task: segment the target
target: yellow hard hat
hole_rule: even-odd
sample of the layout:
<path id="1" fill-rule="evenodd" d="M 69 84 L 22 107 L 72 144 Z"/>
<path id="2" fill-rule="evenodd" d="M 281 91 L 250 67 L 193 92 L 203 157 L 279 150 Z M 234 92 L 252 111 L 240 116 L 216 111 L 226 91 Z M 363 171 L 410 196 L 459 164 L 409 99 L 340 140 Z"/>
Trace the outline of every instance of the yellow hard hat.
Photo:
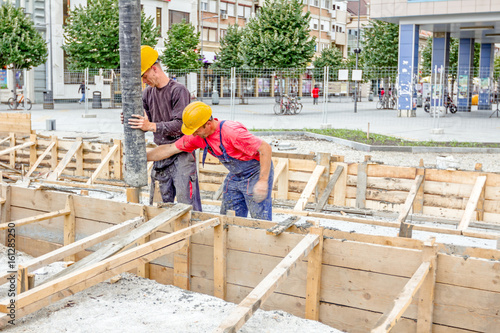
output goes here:
<path id="1" fill-rule="evenodd" d="M 195 131 L 206 123 L 210 118 L 212 114 L 212 111 L 209 105 L 199 101 L 195 101 L 186 106 L 183 112 L 182 121 L 183 119 L 183 124 L 181 129 L 182 133 L 188 135 L 192 135 Z"/>
<path id="2" fill-rule="evenodd" d="M 141 76 L 150 68 L 152 67 L 154 63 L 158 60 L 158 52 L 151 47 L 147 45 L 143 45 L 142 47 L 141 45 Z"/>

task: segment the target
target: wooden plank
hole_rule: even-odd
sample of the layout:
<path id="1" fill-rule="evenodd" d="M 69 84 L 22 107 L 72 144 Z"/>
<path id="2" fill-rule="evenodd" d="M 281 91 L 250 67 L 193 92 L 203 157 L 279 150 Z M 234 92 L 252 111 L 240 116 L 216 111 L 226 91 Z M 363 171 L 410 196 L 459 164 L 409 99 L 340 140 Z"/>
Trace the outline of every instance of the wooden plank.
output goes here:
<path id="1" fill-rule="evenodd" d="M 47 179 L 50 180 L 57 180 L 64 170 L 75 154 L 82 144 L 82 141 L 75 141 L 64 157 L 53 171 L 48 177 Z"/>
<path id="2" fill-rule="evenodd" d="M 322 210 L 327 202 L 330 195 L 334 188 L 338 180 L 344 169 L 345 168 L 341 165 L 337 165 L 336 169 L 334 173 L 331 177 L 316 206 L 315 211 L 318 212 Z"/>
<path id="3" fill-rule="evenodd" d="M 16 151 L 30 147 L 36 143 L 33 142 L 27 142 L 20 145 L 14 146 L 10 146 L 12 147 L 0 151 L 0 155 L 3 155 L 12 153 Z"/>
<path id="4" fill-rule="evenodd" d="M 434 295 L 437 269 L 436 265 L 437 261 L 437 252 L 438 248 L 435 244 L 435 238 L 431 238 L 429 241 L 424 242 L 424 246 L 422 256 L 423 262 L 429 261 L 431 266 L 428 274 L 419 290 L 418 302 L 417 329 L 417 333 L 421 333 L 432 332 L 434 301 Z"/>
<path id="5" fill-rule="evenodd" d="M 70 245 L 75 242 L 76 232 L 76 222 L 74 205 L 73 200 L 73 196 L 68 194 L 66 201 L 65 209 L 70 212 L 64 216 L 64 230 L 63 228 L 64 236 L 64 246 Z M 71 261 L 75 262 L 76 258 L 74 254 L 68 256 L 63 260 L 67 261 Z"/>
<path id="6" fill-rule="evenodd" d="M 9 154 L 9 164 L 11 168 L 15 168 L 16 150 L 12 150 Z M 9 134 L 10 140 L 10 145 L 11 149 L 16 146 L 16 138 L 15 133 L 11 133 Z M 1 155 L 2 155 L 1 151 L 0 154 Z"/>
<path id="7" fill-rule="evenodd" d="M 277 180 L 278 187 L 277 198 L 280 199 L 288 199 L 289 177 L 289 159 L 285 159 L 284 162 L 283 171 L 279 173 L 281 174 L 278 176 L 275 175 L 275 180 Z"/>
<path id="8" fill-rule="evenodd" d="M 374 333 L 384 333 L 390 331 L 401 317 L 402 315 L 409 305 L 414 295 L 416 294 L 430 270 L 431 263 L 428 261 L 422 263 L 405 286 L 402 291 L 394 301 L 392 307 L 387 311 L 382 316 L 377 322 L 371 332 Z"/>
<path id="9" fill-rule="evenodd" d="M 0 139 L 0 145 L 10 140 L 10 137 L 8 136 L 2 139 Z"/>
<path id="10" fill-rule="evenodd" d="M 224 183 L 222 183 L 214 194 L 212 198 L 214 200 L 220 200 L 221 197 L 224 189 Z"/>
<path id="11" fill-rule="evenodd" d="M 76 151 L 75 155 L 76 163 L 76 169 L 75 174 L 78 176 L 83 176 L 84 172 L 83 171 L 84 164 L 83 163 L 83 142 L 82 137 L 77 137 L 76 140 L 82 143 Z"/>
<path id="12" fill-rule="evenodd" d="M 366 200 L 367 178 L 367 163 L 366 161 L 364 162 L 359 164 L 358 166 L 357 175 L 356 198 L 356 203 L 355 207 L 359 209 L 360 208 L 365 208 Z"/>
<path id="13" fill-rule="evenodd" d="M 299 216 L 293 216 L 289 217 L 283 221 L 278 223 L 272 227 L 266 230 L 266 233 L 272 235 L 277 236 L 281 234 L 286 230 L 292 226 L 299 218 Z"/>
<path id="14" fill-rule="evenodd" d="M 11 211 L 12 189 L 10 185 L 2 185 L 2 179 L 0 178 L 1 195 L 4 201 L 0 208 L 0 224 L 8 224 L 11 220 Z M 9 233 L 3 231 L 2 239 L 1 240 L 2 244 L 7 245 L 9 242 Z"/>
<path id="15" fill-rule="evenodd" d="M 224 300 L 226 299 L 227 285 L 227 244 L 228 232 L 226 222 L 227 217 L 223 217 L 221 222 L 218 226 L 214 227 L 214 238 L 213 242 L 214 246 L 214 252 L 213 256 L 214 260 L 214 291 L 213 295 Z"/>
<path id="16" fill-rule="evenodd" d="M 290 273 L 291 269 L 295 267 L 298 260 L 307 255 L 319 242 L 319 236 L 310 234 L 302 239 L 290 252 L 254 289 L 229 315 L 214 332 L 237 332 L 261 305 L 273 292 L 279 285 Z"/>
<path id="17" fill-rule="evenodd" d="M 60 299 L 78 292 L 135 267 L 142 262 L 148 262 L 180 248 L 184 244 L 183 239 L 197 233 L 208 229 L 219 224 L 218 218 L 214 218 L 154 240 L 146 244 L 133 248 L 102 261 L 95 263 L 70 274 L 39 286 L 18 296 L 16 303 L 16 318 L 20 318 Z M 0 312 L 6 313 L 9 299 L 0 301 Z M 0 326 L 5 325 L 2 321 Z"/>
<path id="18" fill-rule="evenodd" d="M 185 241 L 185 245 L 174 253 L 174 286 L 181 288 L 185 290 L 190 290 L 191 270 L 191 241 L 189 237 Z M 191 215 L 190 211 L 189 211 L 174 220 L 174 230 L 178 231 L 189 227 L 191 223 Z"/>
<path id="19" fill-rule="evenodd" d="M 145 278 L 149 278 L 150 274 L 150 264 L 148 263 L 143 263 L 145 264 L 141 264 L 136 267 L 136 274 L 141 277 Z M 141 217 L 143 218 L 145 222 L 149 220 L 146 208 L 147 207 L 143 205 L 141 211 Z M 147 236 L 143 238 L 136 242 L 136 245 L 139 246 L 145 244 L 150 241 L 150 236 Z"/>
<path id="20" fill-rule="evenodd" d="M 318 245 L 316 245 L 310 253 L 308 257 L 307 279 L 306 286 L 306 301 L 305 318 L 318 321 L 319 319 L 319 310 L 321 286 L 322 265 L 323 243 L 323 228 L 314 227 L 310 229 L 311 234 L 319 235 L 319 240 Z"/>
<path id="21" fill-rule="evenodd" d="M 152 219 L 137 228 L 128 234 L 120 237 L 109 243 L 73 265 L 58 273 L 46 281 L 52 281 L 64 275 L 70 274 L 79 269 L 99 262 L 117 253 L 126 247 L 145 237 L 150 235 L 163 225 L 169 223 L 173 222 L 191 209 L 191 205 L 178 204 L 166 210 Z"/>
<path id="22" fill-rule="evenodd" d="M 94 182 L 100 174 L 104 169 L 105 167 L 109 167 L 109 162 L 114 155 L 118 150 L 119 146 L 118 145 L 114 145 L 103 159 L 88 181 L 87 182 L 88 185 L 90 185 L 94 183 Z"/>
<path id="23" fill-rule="evenodd" d="M 310 178 L 299 199 L 294 208 L 294 210 L 301 211 L 304 209 L 307 202 L 318 182 L 325 169 L 325 166 L 321 165 L 317 165 Z"/>
<path id="24" fill-rule="evenodd" d="M 413 213 L 416 214 L 422 214 L 423 212 L 424 200 L 424 191 L 425 183 L 424 185 L 425 175 L 425 168 L 421 167 L 416 169 L 417 173 L 417 176 L 421 175 L 423 178 L 422 184 L 418 187 L 417 193 L 415 197 L 415 199 L 413 203 Z"/>
<path id="25" fill-rule="evenodd" d="M 13 113 L 9 112 L 7 113 L 0 113 L 0 133 L 10 133 L 14 132 L 16 133 L 31 134 L 31 113 L 27 113 L 17 112 Z"/>
<path id="26" fill-rule="evenodd" d="M 325 169 L 319 180 L 315 189 L 315 197 L 319 197 L 320 193 L 324 192 L 325 189 L 328 183 L 330 174 L 330 164 L 331 154 L 327 153 L 318 152 L 317 155 L 316 160 L 318 165 L 322 165 L 325 166 Z"/>
<path id="27" fill-rule="evenodd" d="M 483 190 L 486 180 L 486 176 L 478 176 L 475 184 L 472 191 L 468 202 L 467 203 L 466 209 L 458 225 L 457 229 L 461 231 L 465 231 L 468 227 L 475 211 L 478 203 L 479 198 Z"/>
<path id="28" fill-rule="evenodd" d="M 37 135 L 35 134 L 31 134 L 30 137 L 30 141 L 36 143 L 30 147 L 30 153 L 29 162 L 30 168 L 33 166 L 37 159 Z"/>
<path id="29" fill-rule="evenodd" d="M 333 204 L 336 206 L 345 206 L 346 204 L 346 184 L 347 178 L 348 164 L 346 163 L 334 163 L 335 166 L 343 166 L 343 170 L 337 182 L 334 187 L 334 195 Z"/>
<path id="30" fill-rule="evenodd" d="M 123 166 L 122 157 L 122 145 L 121 140 L 114 139 L 113 142 L 115 146 L 118 146 L 118 150 L 116 151 L 115 155 L 112 160 L 113 167 L 113 171 L 114 179 L 123 179 L 122 164 Z"/>
<path id="31" fill-rule="evenodd" d="M 64 216 L 69 214 L 69 210 L 65 208 L 57 211 L 41 214 L 38 215 L 25 218 L 0 224 L 0 230 L 4 230 L 9 228 L 8 224 L 14 223 L 16 228 L 25 225 L 53 218 L 61 216 Z"/>
<path id="32" fill-rule="evenodd" d="M 424 177 L 423 175 L 417 175 L 406 200 L 402 210 L 399 215 L 397 221 L 400 225 L 400 229 L 399 236 L 404 237 L 411 238 L 412 232 L 412 228 L 405 222 L 408 215 L 413 206 L 413 203 L 420 188 L 422 184 Z"/>
<path id="33" fill-rule="evenodd" d="M 273 189 L 277 182 L 279 177 L 280 177 L 282 172 L 285 171 L 288 163 L 288 161 L 287 159 L 279 158 L 275 168 L 274 171 L 274 176 L 272 188 L 273 186 Z"/>
<path id="34" fill-rule="evenodd" d="M 58 156 L 59 142 L 57 136 L 52 136 L 51 138 L 51 142 L 54 142 L 51 153 L 51 169 L 54 170 L 55 170 L 58 164 Z"/>
<path id="35" fill-rule="evenodd" d="M 109 162 L 105 164 L 104 163 L 101 174 L 101 178 L 108 179 L 110 179 L 110 164 Z M 102 163 L 109 153 L 110 149 L 112 148 L 114 148 L 107 145 L 102 145 L 101 148 L 101 154 L 100 159 L 101 163 L 99 164 L 103 164 Z M 111 155 L 110 159 L 112 157 Z"/>
<path id="36" fill-rule="evenodd" d="M 30 169 L 26 175 L 26 176 L 24 177 L 29 178 L 31 175 L 45 158 L 52 149 L 56 144 L 56 142 L 51 142 L 47 148 L 45 150 L 32 165 L 30 164 L 31 165 Z"/>

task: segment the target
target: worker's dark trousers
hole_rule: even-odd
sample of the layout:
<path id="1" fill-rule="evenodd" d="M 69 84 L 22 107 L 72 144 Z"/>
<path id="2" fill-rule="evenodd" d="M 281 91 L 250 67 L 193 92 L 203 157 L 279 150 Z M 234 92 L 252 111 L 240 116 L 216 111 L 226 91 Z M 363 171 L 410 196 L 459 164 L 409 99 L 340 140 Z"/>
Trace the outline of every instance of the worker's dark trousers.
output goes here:
<path id="1" fill-rule="evenodd" d="M 199 190 L 199 186 L 194 155 L 194 153 L 183 152 L 178 154 L 171 164 L 164 168 L 160 169 L 153 168 L 151 174 L 150 204 L 153 204 L 153 200 L 155 189 L 155 179 L 159 182 L 160 191 L 163 202 L 174 202 L 176 195 L 178 202 L 192 205 L 194 211 L 202 211 L 201 199 Z"/>

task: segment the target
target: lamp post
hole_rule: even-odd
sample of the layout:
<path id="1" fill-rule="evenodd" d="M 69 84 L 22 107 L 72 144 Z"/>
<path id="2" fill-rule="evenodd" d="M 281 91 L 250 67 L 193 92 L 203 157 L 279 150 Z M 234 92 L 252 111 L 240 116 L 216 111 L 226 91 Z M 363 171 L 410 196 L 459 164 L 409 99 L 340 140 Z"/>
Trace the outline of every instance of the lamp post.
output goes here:
<path id="1" fill-rule="evenodd" d="M 358 0 L 357 22 L 358 27 L 357 28 L 357 46 L 355 50 L 354 51 L 356 55 L 356 58 L 355 69 L 358 70 L 359 53 L 361 52 L 360 47 L 359 49 L 360 33 L 360 4 L 361 0 Z M 354 114 L 355 113 L 357 113 L 357 102 L 358 98 L 357 94 L 359 87 L 359 81 L 356 81 L 355 94 Z"/>
<path id="2" fill-rule="evenodd" d="M 202 58 L 202 65 L 200 73 L 201 74 L 200 81 L 200 87 L 201 93 L 200 100 L 203 101 L 204 89 L 204 76 L 203 69 L 204 71 L 203 54 L 203 20 L 208 19 L 215 18 L 219 17 L 219 15 L 203 18 L 202 15 L 203 11 L 202 10 L 202 1 L 200 0 L 199 4 L 199 8 L 200 28 L 200 35 L 201 39 L 200 46 L 200 55 Z"/>

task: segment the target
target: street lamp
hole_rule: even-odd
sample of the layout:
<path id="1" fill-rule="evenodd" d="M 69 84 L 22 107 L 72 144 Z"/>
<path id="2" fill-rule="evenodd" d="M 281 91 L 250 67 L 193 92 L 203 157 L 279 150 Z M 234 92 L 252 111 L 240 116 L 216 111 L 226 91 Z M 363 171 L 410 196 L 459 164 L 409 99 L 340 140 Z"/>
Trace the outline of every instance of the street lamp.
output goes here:
<path id="1" fill-rule="evenodd" d="M 199 10 L 200 24 L 200 35 L 201 39 L 200 46 L 200 55 L 202 58 L 202 65 L 200 74 L 201 74 L 200 90 L 201 90 L 200 100 L 203 101 L 204 89 L 204 76 L 203 71 L 204 67 L 203 60 L 203 20 L 208 19 L 210 19 L 219 17 L 219 15 L 203 18 L 202 15 L 202 1 L 200 0 Z"/>

